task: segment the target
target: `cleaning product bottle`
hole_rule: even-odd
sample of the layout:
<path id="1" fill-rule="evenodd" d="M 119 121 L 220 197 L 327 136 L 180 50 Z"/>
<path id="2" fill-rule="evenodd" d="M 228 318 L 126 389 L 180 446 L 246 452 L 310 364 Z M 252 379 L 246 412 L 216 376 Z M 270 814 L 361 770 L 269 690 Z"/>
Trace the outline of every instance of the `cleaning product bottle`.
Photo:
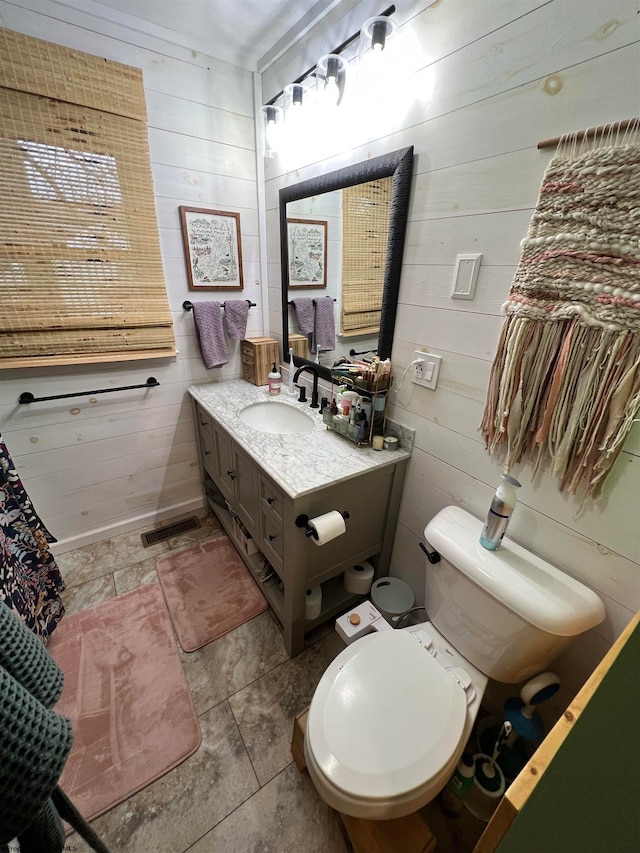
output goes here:
<path id="1" fill-rule="evenodd" d="M 457 817 L 463 809 L 463 801 L 470 789 L 473 783 L 475 767 L 473 757 L 469 752 L 465 751 L 462 756 L 453 775 L 442 792 L 440 799 L 441 808 L 449 817 Z"/>
<path id="2" fill-rule="evenodd" d="M 289 348 L 289 363 L 288 386 L 288 391 L 292 396 L 295 392 L 294 379 L 295 367 L 293 357 L 293 348 Z"/>
<path id="3" fill-rule="evenodd" d="M 488 550 L 495 550 L 499 548 L 510 518 L 517 501 L 516 489 L 521 486 L 519 481 L 507 474 L 502 474 L 502 480 L 492 500 L 485 523 L 480 536 L 480 544 Z"/>
<path id="4" fill-rule="evenodd" d="M 270 395 L 279 395 L 281 392 L 281 374 L 277 368 L 276 363 L 272 363 L 272 369 L 268 376 L 268 390 Z"/>

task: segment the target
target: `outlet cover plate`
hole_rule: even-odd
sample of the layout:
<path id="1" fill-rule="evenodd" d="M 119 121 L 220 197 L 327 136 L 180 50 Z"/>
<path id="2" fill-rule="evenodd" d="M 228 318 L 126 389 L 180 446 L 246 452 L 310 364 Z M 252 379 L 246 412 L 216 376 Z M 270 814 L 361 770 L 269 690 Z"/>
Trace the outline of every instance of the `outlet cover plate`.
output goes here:
<path id="1" fill-rule="evenodd" d="M 436 389 L 442 357 L 421 351 L 415 351 L 413 355 L 413 360 L 422 359 L 424 363 L 421 367 L 421 376 L 419 375 L 420 371 L 420 365 L 414 365 L 412 375 L 412 382 L 427 388 L 434 390 Z"/>

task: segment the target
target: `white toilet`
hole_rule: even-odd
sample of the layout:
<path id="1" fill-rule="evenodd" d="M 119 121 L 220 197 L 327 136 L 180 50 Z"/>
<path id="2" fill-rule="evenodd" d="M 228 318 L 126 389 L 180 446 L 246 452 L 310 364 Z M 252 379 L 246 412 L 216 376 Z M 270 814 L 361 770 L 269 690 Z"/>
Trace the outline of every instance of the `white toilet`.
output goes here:
<path id="1" fill-rule="evenodd" d="M 333 808 L 357 818 L 392 819 L 412 813 L 436 797 L 453 772 L 471 732 L 488 679 L 514 684 L 542 671 L 576 636 L 604 620 L 605 607 L 595 592 L 507 538 L 497 552 L 488 551 L 478 544 L 482 523 L 457 506 L 439 512 L 425 528 L 425 539 L 440 553 L 441 561 L 426 567 L 426 605 L 430 621 L 404 629 L 365 635 L 341 652 L 322 676 L 310 705 L 305 736 L 305 756 L 309 773 L 320 795 Z"/>

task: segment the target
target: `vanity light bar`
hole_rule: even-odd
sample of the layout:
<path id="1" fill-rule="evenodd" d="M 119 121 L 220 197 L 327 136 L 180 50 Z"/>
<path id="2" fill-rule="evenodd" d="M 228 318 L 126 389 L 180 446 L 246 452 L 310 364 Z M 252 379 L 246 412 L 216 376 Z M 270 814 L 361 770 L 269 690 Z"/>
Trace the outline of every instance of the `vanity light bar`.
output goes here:
<path id="1" fill-rule="evenodd" d="M 361 30 L 359 30 L 350 36 L 337 47 L 329 53 L 333 55 L 339 54 L 360 37 Z M 315 64 L 293 81 L 293 84 L 299 84 L 316 72 L 316 66 Z M 266 102 L 266 106 L 272 106 L 284 95 L 284 88 L 268 101 Z M 388 17 L 396 11 L 395 5 L 391 5 L 387 9 L 380 13 L 379 17 Z"/>

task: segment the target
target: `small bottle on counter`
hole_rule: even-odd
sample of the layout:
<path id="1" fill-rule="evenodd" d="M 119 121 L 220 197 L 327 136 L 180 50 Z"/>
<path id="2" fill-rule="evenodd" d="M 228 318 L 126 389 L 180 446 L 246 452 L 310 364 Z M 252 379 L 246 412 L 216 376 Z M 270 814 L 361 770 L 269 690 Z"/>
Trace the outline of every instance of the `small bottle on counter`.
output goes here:
<path id="1" fill-rule="evenodd" d="M 442 792 L 440 798 L 440 804 L 443 811 L 450 817 L 457 817 L 462 810 L 464 800 L 472 786 L 475 772 L 475 767 L 473 757 L 470 753 L 465 751 L 460 760 L 453 775 Z"/>
<path id="2" fill-rule="evenodd" d="M 277 368 L 276 362 L 272 364 L 272 369 L 268 376 L 268 391 L 270 395 L 279 395 L 281 392 L 281 374 Z"/>

